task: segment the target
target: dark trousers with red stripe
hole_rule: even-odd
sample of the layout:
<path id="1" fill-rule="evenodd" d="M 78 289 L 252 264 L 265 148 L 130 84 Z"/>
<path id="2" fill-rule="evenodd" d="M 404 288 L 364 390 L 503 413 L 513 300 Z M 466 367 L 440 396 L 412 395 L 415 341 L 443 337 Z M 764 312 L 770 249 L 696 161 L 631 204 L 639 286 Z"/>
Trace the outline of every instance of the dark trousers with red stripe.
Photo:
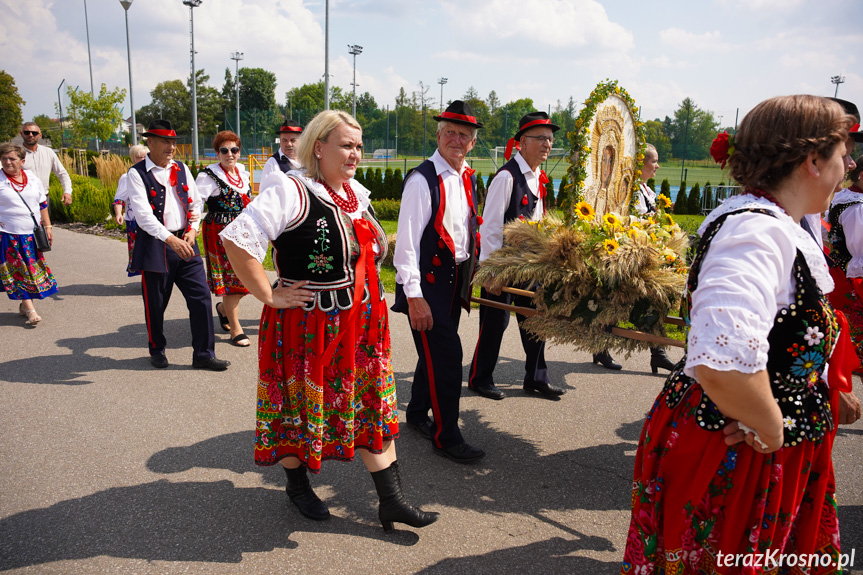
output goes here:
<path id="1" fill-rule="evenodd" d="M 193 354 L 195 359 L 206 359 L 214 356 L 214 345 L 215 341 L 212 317 L 211 297 L 201 256 L 197 255 L 187 261 L 183 260 L 169 247 L 166 251 L 167 272 L 163 273 L 147 271 L 142 272 L 142 288 L 148 334 L 150 355 L 161 355 L 165 353 L 166 341 L 163 331 L 164 313 L 168 305 L 174 285 L 179 288 L 186 301 L 191 326 Z"/>
<path id="2" fill-rule="evenodd" d="M 494 383 L 493 372 L 498 361 L 503 335 L 509 324 L 511 312 L 482 305 L 479 312 L 480 330 L 469 373 L 469 387 L 487 387 Z M 549 383 L 548 374 L 544 353 L 545 341 L 536 339 L 521 326 L 526 317 L 516 314 L 523 349 L 526 355 L 524 383 Z M 502 293 L 499 297 L 489 293 L 483 288 L 480 293 L 482 298 L 523 307 L 534 307 L 529 297 Z"/>
<path id="3" fill-rule="evenodd" d="M 453 300 L 449 310 L 432 309 L 433 317 L 433 326 L 431 330 L 421 332 L 412 329 L 412 334 L 418 354 L 418 360 L 412 385 L 411 398 L 406 410 L 406 420 L 412 424 L 421 424 L 429 421 L 429 410 L 432 411 L 435 429 L 433 440 L 437 447 L 444 448 L 455 446 L 464 442 L 458 424 L 460 399 L 462 384 L 462 365 L 463 353 L 458 331 L 462 308 L 457 295 Z"/>

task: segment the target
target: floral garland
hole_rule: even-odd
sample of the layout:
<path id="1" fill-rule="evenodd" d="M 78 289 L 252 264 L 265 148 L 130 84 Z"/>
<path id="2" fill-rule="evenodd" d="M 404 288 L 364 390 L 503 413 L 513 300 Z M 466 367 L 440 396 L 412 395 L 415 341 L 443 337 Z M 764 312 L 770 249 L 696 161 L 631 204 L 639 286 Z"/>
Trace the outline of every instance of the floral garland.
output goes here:
<path id="1" fill-rule="evenodd" d="M 569 171 L 569 182 L 566 187 L 567 194 L 562 206 L 566 223 L 575 222 L 576 215 L 574 211 L 575 205 L 583 200 L 584 188 L 584 181 L 587 175 L 586 166 L 590 150 L 588 143 L 590 136 L 589 124 L 595 113 L 597 106 L 613 94 L 621 98 L 627 105 L 635 123 L 635 131 L 638 148 L 634 176 L 631 186 L 631 192 L 635 192 L 639 189 L 639 185 L 644 156 L 645 138 L 645 126 L 641 120 L 634 100 L 627 91 L 619 86 L 617 80 L 606 80 L 595 87 L 588 99 L 584 101 L 584 106 L 575 122 L 575 130 L 569 133 L 571 165 Z M 637 196 L 633 193 L 630 211 L 634 210 Z"/>

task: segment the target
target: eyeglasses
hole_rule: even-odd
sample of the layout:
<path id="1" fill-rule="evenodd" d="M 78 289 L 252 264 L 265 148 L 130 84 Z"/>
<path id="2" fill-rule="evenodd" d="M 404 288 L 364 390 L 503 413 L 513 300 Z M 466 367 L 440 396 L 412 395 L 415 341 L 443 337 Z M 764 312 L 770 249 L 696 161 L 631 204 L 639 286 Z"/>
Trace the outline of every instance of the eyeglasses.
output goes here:
<path id="1" fill-rule="evenodd" d="M 539 142 L 540 144 L 545 143 L 553 144 L 555 140 L 554 137 L 543 135 L 535 135 L 537 136 L 529 135 L 523 136 L 527 138 L 533 139 Z"/>
<path id="2" fill-rule="evenodd" d="M 227 148 L 222 146 L 219 150 L 220 153 L 224 155 L 228 154 L 229 152 L 233 154 L 237 154 L 240 150 L 240 148 L 238 147 Z"/>
<path id="3" fill-rule="evenodd" d="M 473 138 L 472 134 L 459 133 L 454 130 L 447 129 L 442 132 L 449 139 L 456 139 L 464 143 L 470 142 Z"/>
<path id="4" fill-rule="evenodd" d="M 28 135 L 35 136 L 40 135 L 40 131 L 36 130 L 37 131 L 29 130 L 22 130 L 22 134 L 24 135 Z"/>

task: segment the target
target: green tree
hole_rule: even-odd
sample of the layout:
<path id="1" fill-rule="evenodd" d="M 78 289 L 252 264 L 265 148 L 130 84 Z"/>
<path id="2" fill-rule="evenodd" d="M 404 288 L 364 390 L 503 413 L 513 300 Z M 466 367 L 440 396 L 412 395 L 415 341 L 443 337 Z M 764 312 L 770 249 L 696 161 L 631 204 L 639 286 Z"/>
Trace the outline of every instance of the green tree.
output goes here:
<path id="1" fill-rule="evenodd" d="M 21 109 L 27 103 L 21 97 L 15 84 L 14 78 L 4 70 L 0 70 L 0 140 L 4 141 L 8 141 L 17 135 L 23 121 Z"/>
<path id="2" fill-rule="evenodd" d="M 182 80 L 177 79 L 162 82 L 156 85 L 154 89 L 150 92 L 151 102 L 140 109 L 136 112 L 136 120 L 146 126 L 155 119 L 164 119 L 169 121 L 176 132 L 181 135 L 188 135 L 191 131 L 191 95 Z"/>
<path id="3" fill-rule="evenodd" d="M 660 194 L 664 195 L 670 199 L 670 184 L 667 178 L 661 182 L 660 189 Z"/>
<path id="4" fill-rule="evenodd" d="M 670 159 L 672 154 L 672 145 L 667 133 L 665 132 L 663 123 L 658 120 L 650 120 L 645 122 L 645 134 L 646 142 L 652 144 L 657 149 L 658 157 L 661 162 Z"/>
<path id="5" fill-rule="evenodd" d="M 686 214 L 688 211 L 688 198 L 686 192 L 686 182 L 681 180 L 679 191 L 677 196 L 674 202 L 674 207 L 673 214 Z"/>
<path id="6" fill-rule="evenodd" d="M 369 188 L 374 192 L 380 194 L 383 189 L 383 176 L 382 171 L 379 167 L 374 170 L 373 181 L 373 188 Z"/>
<path id="7" fill-rule="evenodd" d="M 217 128 L 224 129 L 224 107 L 222 97 L 219 91 L 207 84 L 210 78 L 202 68 L 196 71 L 196 86 L 197 112 L 199 135 L 204 137 L 204 148 L 209 147 L 207 136 L 215 135 Z M 186 83 L 189 96 L 189 101 L 191 104 L 191 73 Z M 190 117 L 190 111 L 186 112 Z"/>
<path id="8" fill-rule="evenodd" d="M 646 184 L 649 188 L 655 192 L 655 180 L 654 178 L 650 178 L 646 183 Z"/>
<path id="9" fill-rule="evenodd" d="M 400 168 L 396 168 L 393 175 L 394 183 L 395 190 L 396 190 L 394 198 L 400 201 L 401 197 L 401 193 L 404 181 L 402 172 Z"/>
<path id="10" fill-rule="evenodd" d="M 553 180 L 550 177 L 546 185 L 546 202 L 545 209 L 548 209 L 554 205 L 555 196 L 555 192 Z"/>
<path id="11" fill-rule="evenodd" d="M 277 81 L 275 74 L 262 68 L 248 68 L 244 67 L 239 69 L 240 91 L 240 110 L 270 110 L 278 107 L 276 103 L 275 92 Z"/>
<path id="12" fill-rule="evenodd" d="M 568 174 L 564 173 L 563 177 L 561 178 L 557 194 L 556 200 L 554 205 L 561 205 L 561 200 L 566 198 L 566 188 L 568 184 Z M 551 203 L 548 207 L 552 207 Z"/>
<path id="13" fill-rule="evenodd" d="M 691 189 L 688 196 L 688 213 L 691 214 L 697 215 L 701 213 L 701 192 L 700 187 L 697 182 Z"/>
<path id="14" fill-rule="evenodd" d="M 699 109 L 690 98 L 685 98 L 674 113 L 674 119 L 670 121 L 668 135 L 671 141 L 673 155 L 677 158 L 684 158 L 684 146 L 685 148 L 685 159 L 709 159 L 709 149 L 717 130 L 718 125 L 711 112 Z"/>
<path id="15" fill-rule="evenodd" d="M 354 179 L 365 187 L 369 188 L 368 187 L 365 183 L 365 176 L 363 168 L 359 167 L 357 167 L 355 174 Z"/>
<path id="16" fill-rule="evenodd" d="M 387 167 L 384 172 L 383 185 L 383 193 L 382 197 L 386 199 L 393 199 L 396 197 L 396 193 L 394 189 L 393 172 L 392 168 Z"/>
<path id="17" fill-rule="evenodd" d="M 94 97 L 89 92 L 75 89 L 70 86 L 67 90 L 67 95 L 70 101 L 67 110 L 67 117 L 70 118 L 73 143 L 79 146 L 92 139 L 108 140 L 117 131 L 123 118 L 119 106 L 126 99 L 126 90 L 122 88 L 116 88 L 109 92 L 106 85 L 102 84 L 98 95 Z"/>

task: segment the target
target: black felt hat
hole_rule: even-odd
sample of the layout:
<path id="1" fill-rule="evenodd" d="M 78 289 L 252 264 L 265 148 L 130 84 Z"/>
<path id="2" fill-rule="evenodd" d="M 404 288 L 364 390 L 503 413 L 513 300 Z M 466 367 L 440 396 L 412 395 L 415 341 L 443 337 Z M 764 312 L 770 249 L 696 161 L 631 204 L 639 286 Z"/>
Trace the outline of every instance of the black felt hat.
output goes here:
<path id="1" fill-rule="evenodd" d="M 436 122 L 445 121 L 470 126 L 476 128 L 482 128 L 483 124 L 477 121 L 472 109 L 470 105 L 460 100 L 455 100 L 449 105 L 445 111 L 438 116 L 432 117 Z"/>
<path id="2" fill-rule="evenodd" d="M 863 131 L 861 131 L 860 121 L 861 119 L 860 113 L 856 105 L 849 101 L 836 98 L 828 98 L 838 103 L 842 106 L 846 113 L 854 117 L 856 122 L 850 129 L 849 134 L 855 142 L 863 142 Z"/>
<path id="3" fill-rule="evenodd" d="M 550 127 L 553 133 L 561 128 L 551 122 L 546 112 L 531 112 L 522 117 L 519 123 L 519 128 L 514 137 L 514 140 L 518 141 L 525 132 L 535 127 Z"/>
<path id="4" fill-rule="evenodd" d="M 275 135 L 279 135 L 282 133 L 302 133 L 303 127 L 297 122 L 291 119 L 287 119 L 281 126 Z"/>
<path id="5" fill-rule="evenodd" d="M 160 119 L 155 119 L 149 123 L 147 131 L 143 133 L 143 137 L 152 136 L 168 139 L 179 139 L 170 122 L 171 121 Z"/>

